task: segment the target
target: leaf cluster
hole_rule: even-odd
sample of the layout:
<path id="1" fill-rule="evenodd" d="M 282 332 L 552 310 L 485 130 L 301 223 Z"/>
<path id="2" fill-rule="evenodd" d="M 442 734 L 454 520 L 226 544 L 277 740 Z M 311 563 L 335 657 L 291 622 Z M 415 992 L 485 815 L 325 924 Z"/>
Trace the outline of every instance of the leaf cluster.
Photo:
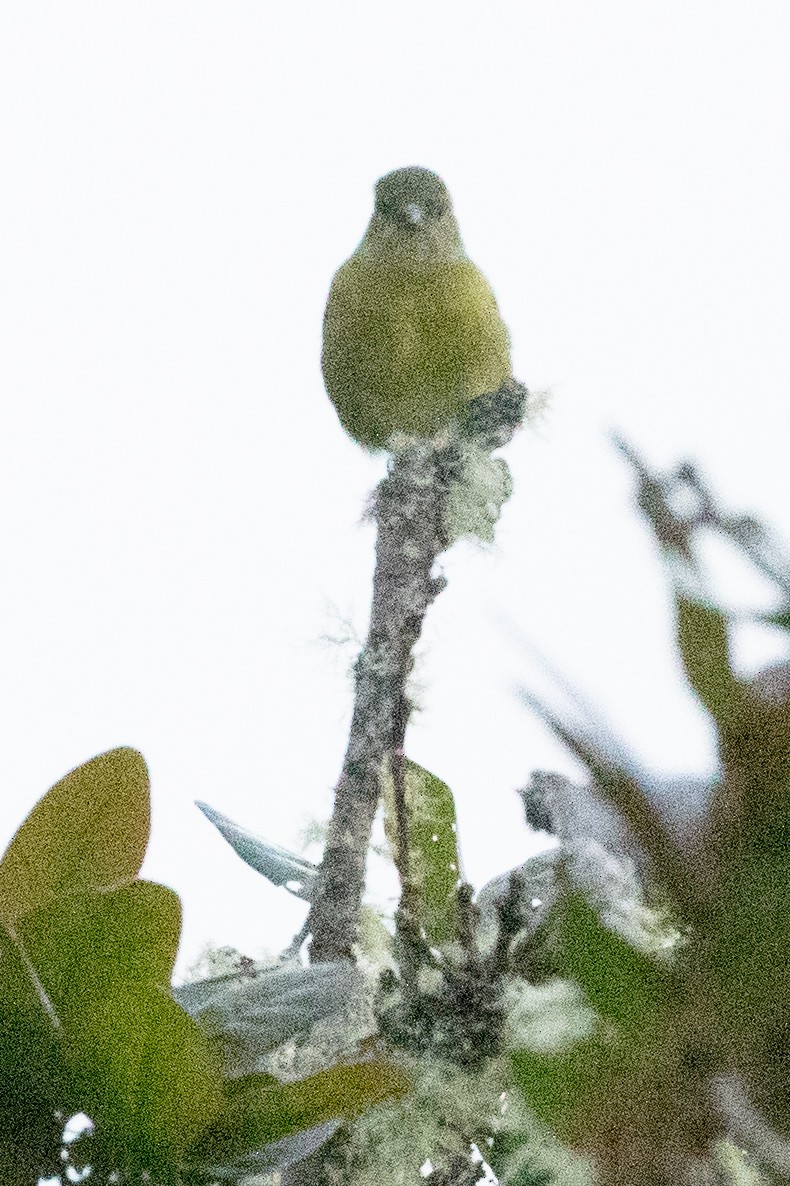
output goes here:
<path id="1" fill-rule="evenodd" d="M 171 983 L 181 924 L 180 902 L 173 890 L 138 877 L 149 837 L 149 780 L 141 754 L 123 747 L 98 756 L 64 777 L 39 801 L 12 840 L 0 864 L 0 1161 L 4 1181 L 28 1186 L 42 1176 L 89 1164 L 93 1181 L 207 1182 L 301 1157 L 336 1128 L 340 1119 L 406 1088 L 407 1080 L 398 1067 L 375 1060 L 332 1067 L 301 1082 L 285 1084 L 256 1068 L 256 1060 L 333 1007 L 348 990 L 348 971 L 330 967 L 311 975 L 300 969 L 248 970 L 172 990 Z M 63 1146 L 64 1120 L 81 1113 L 90 1119 L 90 1131 Z"/>
<path id="2" fill-rule="evenodd" d="M 790 697 L 766 694 L 764 681 L 742 679 L 733 669 L 729 646 L 735 618 L 711 598 L 696 551 L 699 533 L 712 530 L 733 540 L 776 583 L 781 609 L 763 619 L 786 628 L 790 569 L 760 527 L 722 515 L 690 465 L 665 480 L 652 475 L 630 449 L 622 446 L 638 474 L 640 503 L 654 528 L 674 586 L 677 646 L 687 679 L 713 724 L 718 739 L 719 771 L 709 790 L 707 809 L 693 833 L 673 831 L 654 804 L 651 782 L 614 745 L 603 743 L 597 722 L 573 725 L 531 698 L 531 702 L 583 763 L 640 847 L 654 883 L 688 938 L 669 966 L 638 951 L 602 923 L 588 901 L 569 888 L 558 907 L 560 971 L 580 985 L 600 1020 L 589 1037 L 556 1056 L 525 1048 L 514 1053 L 514 1072 L 532 1108 L 571 1145 L 598 1160 L 602 1183 L 628 1182 L 653 1186 L 695 1181 L 718 1143 L 735 1131 L 741 1140 L 750 1129 L 743 1116 L 721 1108 L 721 1084 L 739 1082 L 762 1123 L 773 1128 L 778 1144 L 790 1137 L 790 992 L 787 918 L 790 894 Z M 753 1150 L 784 1176 L 782 1161 L 765 1143 Z M 678 512 L 678 486 L 687 497 Z"/>

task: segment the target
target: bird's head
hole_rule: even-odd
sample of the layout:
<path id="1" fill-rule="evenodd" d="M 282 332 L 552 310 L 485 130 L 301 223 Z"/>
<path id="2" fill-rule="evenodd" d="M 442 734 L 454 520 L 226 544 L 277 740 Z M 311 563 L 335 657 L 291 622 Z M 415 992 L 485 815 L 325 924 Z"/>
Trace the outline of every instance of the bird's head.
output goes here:
<path id="1" fill-rule="evenodd" d="M 465 255 L 447 186 L 438 175 L 424 168 L 414 166 L 396 170 L 387 174 L 376 182 L 374 211 L 358 253 L 370 262 L 393 263 L 405 268 L 419 268 L 464 259 Z"/>

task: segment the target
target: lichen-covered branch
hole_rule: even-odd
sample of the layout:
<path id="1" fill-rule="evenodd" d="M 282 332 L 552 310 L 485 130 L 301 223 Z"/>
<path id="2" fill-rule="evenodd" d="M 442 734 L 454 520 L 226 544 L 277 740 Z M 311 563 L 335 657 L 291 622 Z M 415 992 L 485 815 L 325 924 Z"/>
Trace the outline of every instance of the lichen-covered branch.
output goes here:
<path id="1" fill-rule="evenodd" d="M 444 578 L 433 571 L 437 558 L 451 542 L 446 511 L 450 494 L 464 479 L 464 457 L 467 444 L 489 452 L 508 441 L 525 416 L 527 391 L 513 380 L 494 393 L 471 402 L 464 430 L 447 430 L 446 439 L 410 440 L 394 452 L 387 475 L 376 490 L 374 515 L 377 527 L 376 560 L 368 637 L 355 665 L 355 696 L 349 739 L 338 785 L 318 886 L 307 924 L 312 937 L 310 957 L 313 962 L 352 958 L 364 886 L 367 851 L 379 797 L 379 778 L 383 759 L 400 745 L 409 711 L 406 687 L 427 609 L 445 586 Z"/>
<path id="2" fill-rule="evenodd" d="M 351 957 L 364 885 L 366 859 L 372 826 L 379 799 L 379 774 L 382 761 L 392 748 L 398 713 L 413 662 L 413 653 L 427 609 L 444 586 L 444 579 L 432 574 L 436 559 L 445 546 L 442 512 L 447 483 L 444 470 L 453 458 L 427 441 L 417 441 L 394 455 L 388 475 L 377 488 L 375 506 L 377 537 L 372 609 L 368 637 L 355 665 L 355 699 L 348 744 L 337 789 L 317 895 L 308 921 L 313 940 L 310 951 L 313 962 Z"/>

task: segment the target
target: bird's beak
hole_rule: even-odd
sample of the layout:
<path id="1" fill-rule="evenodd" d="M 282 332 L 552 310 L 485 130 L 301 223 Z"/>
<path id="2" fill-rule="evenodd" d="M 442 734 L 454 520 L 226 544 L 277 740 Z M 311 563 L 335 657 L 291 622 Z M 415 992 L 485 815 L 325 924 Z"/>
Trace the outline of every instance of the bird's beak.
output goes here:
<path id="1" fill-rule="evenodd" d="M 421 225 L 424 220 L 424 212 L 421 206 L 415 203 L 407 203 L 403 209 L 404 217 L 409 226 L 415 228 Z"/>

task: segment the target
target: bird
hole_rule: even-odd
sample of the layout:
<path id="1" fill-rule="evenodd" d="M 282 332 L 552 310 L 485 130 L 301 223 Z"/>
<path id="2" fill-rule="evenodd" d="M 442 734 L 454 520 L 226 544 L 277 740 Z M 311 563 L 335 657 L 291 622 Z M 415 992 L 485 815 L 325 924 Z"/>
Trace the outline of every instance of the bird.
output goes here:
<path id="1" fill-rule="evenodd" d="M 511 377 L 510 338 L 488 281 L 466 254 L 448 190 L 440 176 L 425 168 L 412 166 L 391 171 L 376 182 L 373 214 L 359 246 L 333 277 L 323 321 L 322 369 L 325 387 L 346 432 L 370 452 L 389 448 L 394 433 L 430 439 L 452 422 L 462 420 L 470 401 L 497 391 Z"/>

